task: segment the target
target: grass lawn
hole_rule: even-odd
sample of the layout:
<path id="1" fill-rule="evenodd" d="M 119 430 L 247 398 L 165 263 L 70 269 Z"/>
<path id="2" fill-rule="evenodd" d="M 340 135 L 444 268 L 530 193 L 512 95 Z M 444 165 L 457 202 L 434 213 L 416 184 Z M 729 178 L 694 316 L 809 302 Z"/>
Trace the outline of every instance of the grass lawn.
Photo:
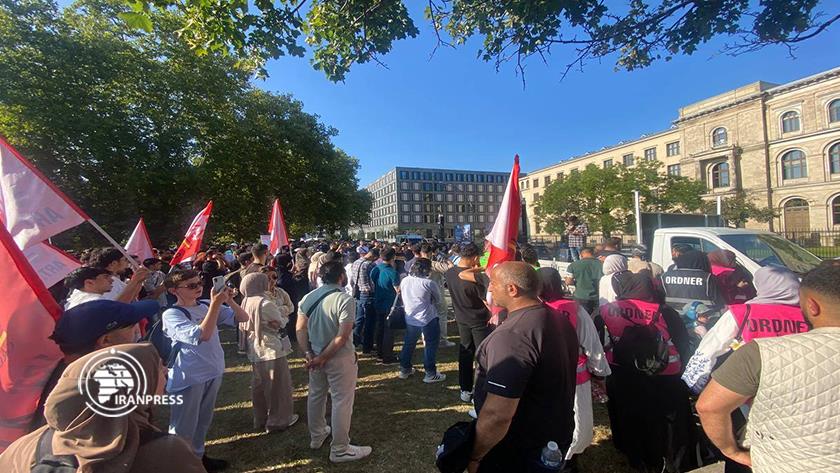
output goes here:
<path id="1" fill-rule="evenodd" d="M 471 406 L 460 402 L 457 378 L 457 347 L 441 349 L 438 353 L 438 369 L 448 376 L 444 383 L 425 385 L 419 372 L 407 380 L 397 378 L 397 366 L 377 366 L 371 358 L 359 358 L 359 374 L 351 433 L 353 444 L 373 446 L 373 453 L 369 458 L 358 462 L 336 465 L 329 462 L 329 441 L 319 450 L 310 450 L 306 418 L 307 375 L 299 353 L 291 354 L 290 363 L 294 387 L 295 411 L 301 418 L 297 424 L 283 433 L 267 434 L 253 430 L 249 385 L 251 374 L 250 365 L 245 357 L 236 353 L 233 330 L 224 330 L 221 335 L 226 354 L 227 366 L 207 444 L 208 456 L 230 460 L 232 472 L 393 472 L 406 473 L 435 472 L 434 451 L 444 432 L 454 422 L 469 419 L 467 412 Z M 588 473 L 622 473 L 632 471 L 611 443 L 606 408 L 596 404 L 595 419 L 596 426 L 595 441 L 580 459 L 580 471 Z M 415 366 L 422 372 L 421 347 L 419 343 L 415 355 Z M 168 412 L 162 411 L 158 422 L 162 424 L 168 419 Z M 449 334 L 455 333 L 454 322 L 450 322 Z M 457 342 L 457 336 L 449 336 L 450 340 Z"/>

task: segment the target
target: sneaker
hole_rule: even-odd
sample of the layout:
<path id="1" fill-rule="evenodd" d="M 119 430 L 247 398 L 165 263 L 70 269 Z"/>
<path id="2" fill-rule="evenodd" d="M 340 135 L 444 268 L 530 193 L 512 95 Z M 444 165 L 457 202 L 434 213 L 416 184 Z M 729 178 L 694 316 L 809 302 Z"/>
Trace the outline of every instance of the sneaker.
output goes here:
<path id="1" fill-rule="evenodd" d="M 440 347 L 445 347 L 450 348 L 456 346 L 456 343 L 450 341 L 442 338 L 439 344 Z"/>
<path id="2" fill-rule="evenodd" d="M 463 402 L 468 403 L 472 401 L 472 392 L 468 391 L 463 391 L 463 389 L 460 393 L 460 398 Z"/>
<path id="3" fill-rule="evenodd" d="M 401 368 L 397 376 L 401 379 L 407 379 L 412 375 L 414 374 L 415 370 L 413 366 L 409 372 L 404 372 Z"/>
<path id="4" fill-rule="evenodd" d="M 264 430 L 267 433 L 281 432 L 291 427 L 299 421 L 299 415 L 295 414 L 291 416 L 288 424 L 284 427 L 268 427 Z"/>
<path id="5" fill-rule="evenodd" d="M 202 458 L 202 463 L 205 469 L 210 473 L 221 471 L 227 468 L 229 465 L 227 461 L 220 459 L 215 459 L 208 457 L 205 454 Z"/>
<path id="6" fill-rule="evenodd" d="M 468 415 L 472 418 L 474 419 L 478 419 L 478 416 L 476 410 L 473 408 L 468 411 Z"/>
<path id="7" fill-rule="evenodd" d="M 446 379 L 446 375 L 438 372 L 433 375 L 426 375 L 423 380 L 424 383 L 430 384 L 435 383 L 442 382 Z"/>
<path id="8" fill-rule="evenodd" d="M 395 358 L 391 359 L 387 359 L 387 360 L 382 359 L 377 361 L 376 365 L 388 366 L 396 364 L 400 362 Z"/>
<path id="9" fill-rule="evenodd" d="M 321 437 L 317 438 L 311 439 L 310 444 L 310 449 L 320 449 L 323 445 L 324 441 L 330 436 L 331 432 L 331 427 L 327 425 L 325 433 Z"/>
<path id="10" fill-rule="evenodd" d="M 370 455 L 372 451 L 372 448 L 367 446 L 359 446 L 349 445 L 347 450 L 342 453 L 331 452 L 329 458 L 332 463 L 339 463 L 350 462 L 360 460 Z"/>

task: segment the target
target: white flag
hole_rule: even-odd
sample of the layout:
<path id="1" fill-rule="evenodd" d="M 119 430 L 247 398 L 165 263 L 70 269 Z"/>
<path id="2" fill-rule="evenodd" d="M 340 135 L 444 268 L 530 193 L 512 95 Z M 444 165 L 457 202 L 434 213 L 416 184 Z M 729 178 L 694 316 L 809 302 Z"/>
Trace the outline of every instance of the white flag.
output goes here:
<path id="1" fill-rule="evenodd" d="M 62 281 L 69 273 L 82 266 L 78 260 L 46 242 L 42 242 L 29 247 L 23 251 L 23 253 L 46 287 L 48 288 Z"/>
<path id="2" fill-rule="evenodd" d="M 143 220 L 141 217 L 124 248 L 129 255 L 137 256 L 141 264 L 146 259 L 153 258 L 153 248 Z"/>

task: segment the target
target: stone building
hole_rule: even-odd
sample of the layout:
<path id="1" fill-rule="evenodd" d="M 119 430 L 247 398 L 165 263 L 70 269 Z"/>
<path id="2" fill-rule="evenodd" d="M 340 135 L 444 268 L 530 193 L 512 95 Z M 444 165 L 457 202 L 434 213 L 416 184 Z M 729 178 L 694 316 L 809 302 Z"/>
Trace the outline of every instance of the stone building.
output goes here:
<path id="1" fill-rule="evenodd" d="M 371 215 L 371 223 L 364 228 L 366 238 L 392 239 L 400 234 L 417 234 L 423 237 L 438 237 L 440 229 L 439 217 L 444 218 L 444 237 L 453 239 L 455 226 L 470 224 L 474 237 L 482 237 L 485 231 L 492 226 L 504 193 L 509 173 L 503 172 L 396 167 L 377 179 L 366 188 L 374 198 Z"/>
<path id="2" fill-rule="evenodd" d="M 840 227 L 840 67 L 782 85 L 759 81 L 681 108 L 670 129 L 611 146 L 534 171 L 520 181 L 527 214 L 529 236 L 547 236 L 534 217 L 533 204 L 552 180 L 565 178 L 591 164 L 601 166 L 622 165 L 631 166 L 640 159 L 657 159 L 663 162 L 663 172 L 681 175 L 704 182 L 707 189 L 706 198 L 731 196 L 741 189 L 758 205 L 775 209 L 779 215 L 770 225 L 751 222 L 750 226 L 786 232 Z"/>

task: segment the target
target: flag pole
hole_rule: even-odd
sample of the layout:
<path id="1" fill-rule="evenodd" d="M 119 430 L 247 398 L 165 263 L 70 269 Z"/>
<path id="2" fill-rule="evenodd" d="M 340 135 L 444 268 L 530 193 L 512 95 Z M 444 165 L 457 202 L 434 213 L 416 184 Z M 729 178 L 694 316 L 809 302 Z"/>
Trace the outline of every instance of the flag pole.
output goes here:
<path id="1" fill-rule="evenodd" d="M 123 247 L 118 243 L 103 229 L 91 218 L 86 221 L 89 223 L 111 243 L 115 248 L 119 250 L 128 261 L 132 267 L 135 271 L 140 265 L 135 261 L 133 257 L 129 255 Z"/>

